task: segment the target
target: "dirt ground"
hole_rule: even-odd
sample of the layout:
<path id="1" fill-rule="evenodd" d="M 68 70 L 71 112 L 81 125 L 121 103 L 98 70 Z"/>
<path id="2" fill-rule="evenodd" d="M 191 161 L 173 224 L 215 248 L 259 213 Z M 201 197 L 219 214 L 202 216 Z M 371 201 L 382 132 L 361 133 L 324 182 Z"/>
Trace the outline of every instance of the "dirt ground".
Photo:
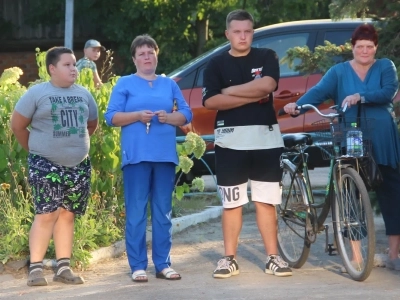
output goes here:
<path id="1" fill-rule="evenodd" d="M 70 286 L 52 281 L 53 271 L 45 270 L 49 285 L 45 287 L 31 288 L 26 285 L 26 270 L 15 274 L 0 274 L 0 299 L 64 299 L 68 298 L 79 299 L 111 299 L 115 300 L 124 299 L 248 299 L 374 299 L 397 299 L 400 292 L 398 285 L 400 273 L 376 267 L 369 278 L 363 283 L 353 281 L 345 274 L 340 274 L 341 260 L 339 256 L 328 256 L 324 251 L 325 234 L 319 235 L 316 243 L 312 245 L 310 255 L 306 264 L 300 269 L 293 270 L 293 276 L 284 278 L 264 274 L 265 260 L 264 247 L 256 226 L 254 213 L 246 213 L 244 217 L 243 229 L 240 238 L 237 257 L 240 268 L 240 275 L 229 279 L 217 280 L 212 278 L 212 273 L 218 260 L 223 254 L 223 245 L 220 220 L 218 219 L 195 225 L 173 236 L 172 267 L 182 275 L 182 280 L 175 282 L 156 279 L 153 265 L 151 261 L 151 249 L 148 250 L 149 264 L 148 270 L 149 282 L 140 284 L 132 282 L 126 256 L 106 260 L 91 266 L 85 271 L 79 272 L 86 280 L 85 284 L 77 286 Z M 377 232 L 379 238 L 386 244 L 384 233 Z"/>

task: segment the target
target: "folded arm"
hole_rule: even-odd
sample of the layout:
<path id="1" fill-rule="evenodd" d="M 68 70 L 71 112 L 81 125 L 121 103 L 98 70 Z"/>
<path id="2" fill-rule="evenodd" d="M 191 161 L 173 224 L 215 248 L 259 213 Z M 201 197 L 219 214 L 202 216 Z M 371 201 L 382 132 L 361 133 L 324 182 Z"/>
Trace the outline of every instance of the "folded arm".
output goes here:
<path id="1" fill-rule="evenodd" d="M 242 84 L 228 87 L 222 90 L 222 94 L 227 95 L 241 97 L 259 98 L 263 98 L 267 96 L 276 89 L 277 85 L 276 81 L 272 77 L 264 76 L 264 77 Z"/>

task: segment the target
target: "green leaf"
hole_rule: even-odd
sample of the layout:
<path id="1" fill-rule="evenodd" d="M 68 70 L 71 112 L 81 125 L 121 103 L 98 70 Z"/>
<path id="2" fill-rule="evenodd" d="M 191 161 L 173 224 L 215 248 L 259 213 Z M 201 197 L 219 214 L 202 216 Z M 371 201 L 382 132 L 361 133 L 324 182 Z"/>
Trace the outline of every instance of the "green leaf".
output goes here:
<path id="1" fill-rule="evenodd" d="M 183 198 L 185 189 L 183 186 L 177 186 L 175 189 L 175 197 L 179 200 L 181 200 Z"/>

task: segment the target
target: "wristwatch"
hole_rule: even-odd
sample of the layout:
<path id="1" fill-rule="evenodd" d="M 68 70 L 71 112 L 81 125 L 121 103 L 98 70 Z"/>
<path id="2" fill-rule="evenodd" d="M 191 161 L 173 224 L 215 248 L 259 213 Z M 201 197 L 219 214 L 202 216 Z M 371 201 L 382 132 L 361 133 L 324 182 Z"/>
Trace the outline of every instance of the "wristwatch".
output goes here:
<path id="1" fill-rule="evenodd" d="M 360 101 L 362 104 L 365 103 L 365 97 L 360 95 Z"/>

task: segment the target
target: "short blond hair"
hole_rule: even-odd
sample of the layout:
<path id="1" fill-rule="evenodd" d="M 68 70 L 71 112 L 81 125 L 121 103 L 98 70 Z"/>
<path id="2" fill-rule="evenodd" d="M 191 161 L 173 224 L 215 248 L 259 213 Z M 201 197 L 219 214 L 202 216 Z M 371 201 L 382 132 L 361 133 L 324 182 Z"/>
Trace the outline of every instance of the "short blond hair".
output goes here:
<path id="1" fill-rule="evenodd" d="M 247 20 L 251 21 L 254 26 L 254 19 L 252 15 L 248 12 L 242 9 L 238 9 L 231 12 L 227 15 L 226 22 L 226 28 L 228 31 L 230 23 L 234 20 L 243 21 Z"/>

